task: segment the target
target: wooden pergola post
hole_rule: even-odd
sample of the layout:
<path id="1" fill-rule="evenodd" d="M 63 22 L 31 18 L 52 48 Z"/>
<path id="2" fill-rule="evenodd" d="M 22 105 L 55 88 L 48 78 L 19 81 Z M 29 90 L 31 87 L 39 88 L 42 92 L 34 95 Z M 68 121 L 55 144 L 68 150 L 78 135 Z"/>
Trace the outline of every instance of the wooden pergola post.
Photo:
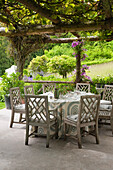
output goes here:
<path id="1" fill-rule="evenodd" d="M 81 78 L 81 52 L 79 51 L 77 55 L 76 62 L 76 83 L 80 82 Z"/>

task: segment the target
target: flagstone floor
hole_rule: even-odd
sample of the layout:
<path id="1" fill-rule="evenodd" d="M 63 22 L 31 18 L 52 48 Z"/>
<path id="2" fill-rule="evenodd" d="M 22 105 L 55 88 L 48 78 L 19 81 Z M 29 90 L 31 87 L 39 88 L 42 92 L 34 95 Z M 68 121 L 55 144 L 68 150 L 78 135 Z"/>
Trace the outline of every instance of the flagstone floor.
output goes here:
<path id="1" fill-rule="evenodd" d="M 78 142 L 73 139 L 68 138 L 65 142 L 63 139 L 58 140 L 52 139 L 51 138 L 50 144 L 50 148 L 46 148 L 45 145 L 45 138 L 30 138 L 28 147 L 24 145 L 25 135 L 25 126 L 16 124 L 13 128 L 9 128 L 10 116 L 11 111 L 9 110 L 4 109 L 0 110 L 0 170 L 96 170 L 94 169 L 101 170 L 112 170 L 113 168 L 113 138 L 111 132 L 110 126 L 105 126 L 105 125 L 100 128 L 99 129 L 100 143 L 98 146 L 95 142 L 95 138 L 91 136 L 87 136 L 82 139 L 83 149 L 78 149 L 77 143 Z"/>

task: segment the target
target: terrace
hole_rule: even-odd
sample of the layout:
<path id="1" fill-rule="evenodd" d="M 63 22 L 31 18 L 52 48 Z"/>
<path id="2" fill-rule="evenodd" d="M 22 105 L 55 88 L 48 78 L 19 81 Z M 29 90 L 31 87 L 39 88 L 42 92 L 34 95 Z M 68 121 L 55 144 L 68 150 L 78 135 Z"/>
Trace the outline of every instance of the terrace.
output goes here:
<path id="1" fill-rule="evenodd" d="M 52 139 L 50 142 L 50 148 L 46 148 L 45 145 L 45 138 L 31 138 L 27 147 L 24 143 L 25 139 L 25 126 L 23 125 L 15 124 L 14 128 L 9 128 L 9 126 L 11 110 L 3 109 L 1 110 L 0 111 L 0 125 L 1 129 L 0 136 L 0 169 L 5 170 L 31 170 L 31 169 L 35 170 L 39 169 L 43 170 L 44 169 L 48 170 L 52 169 L 56 170 L 61 169 L 69 170 L 67 169 L 74 170 L 74 169 L 78 170 L 82 169 L 93 170 L 97 169 L 102 170 L 109 170 L 113 169 L 113 149 L 112 145 L 113 141 L 111 130 L 111 127 L 107 125 L 108 126 L 104 125 L 99 128 L 99 133 L 100 143 L 99 145 L 95 144 L 95 138 L 88 135 L 88 136 L 82 139 L 83 147 L 82 149 L 78 149 L 77 141 L 71 138 L 67 138 L 66 142 L 62 139 Z"/>

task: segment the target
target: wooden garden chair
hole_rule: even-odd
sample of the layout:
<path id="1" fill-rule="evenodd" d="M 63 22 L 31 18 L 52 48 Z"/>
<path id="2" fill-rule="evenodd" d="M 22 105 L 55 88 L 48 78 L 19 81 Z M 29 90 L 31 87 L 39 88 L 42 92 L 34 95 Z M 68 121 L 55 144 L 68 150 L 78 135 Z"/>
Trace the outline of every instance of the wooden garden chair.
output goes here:
<path id="1" fill-rule="evenodd" d="M 25 100 L 26 116 L 26 134 L 25 145 L 28 145 L 28 138 L 32 135 L 38 135 L 38 131 L 37 127 L 33 132 L 30 133 L 29 131 L 29 127 L 32 126 L 36 127 L 41 126 L 46 128 L 47 130 L 46 143 L 46 147 L 49 147 L 50 133 L 50 129 L 53 125 L 55 128 L 55 134 L 56 138 L 58 135 L 58 131 L 57 120 L 56 115 L 57 111 L 56 109 L 50 110 L 48 108 L 48 96 L 32 95 L 25 95 Z"/>
<path id="2" fill-rule="evenodd" d="M 48 91 L 53 92 L 54 92 L 54 91 L 56 87 L 56 83 L 44 83 L 43 86 L 43 93 L 50 92 Z"/>
<path id="3" fill-rule="evenodd" d="M 34 92 L 33 85 L 27 85 L 29 86 L 24 86 L 24 92 L 25 96 L 27 94 L 34 94 Z"/>
<path id="4" fill-rule="evenodd" d="M 90 84 L 88 83 L 77 83 L 76 86 L 76 90 L 87 92 L 90 92 Z"/>
<path id="5" fill-rule="evenodd" d="M 19 87 L 14 87 L 16 88 L 11 88 L 10 90 L 10 94 L 11 108 L 12 112 L 11 117 L 10 128 L 12 128 L 13 124 L 14 123 L 25 124 L 25 116 L 24 119 L 22 115 L 25 114 L 25 104 L 22 104 L 21 96 L 20 95 L 20 91 Z M 15 113 L 19 113 L 20 115 L 19 121 L 15 121 Z"/>
<path id="6" fill-rule="evenodd" d="M 100 104 L 99 115 L 99 121 L 100 119 L 99 123 L 105 124 L 109 124 L 111 125 L 112 133 L 113 135 L 113 85 L 106 85 L 104 86 L 103 97 Z M 109 121 L 111 122 L 108 122 Z"/>
<path id="7" fill-rule="evenodd" d="M 82 148 L 81 139 L 81 127 L 82 129 L 88 126 L 93 126 L 94 129 L 93 130 L 94 134 L 92 135 L 95 135 L 96 139 L 96 143 L 99 144 L 98 127 L 98 114 L 99 114 L 98 110 L 99 112 L 100 96 L 98 95 L 84 95 L 86 96 L 81 96 L 80 100 L 79 109 L 78 115 L 67 115 L 69 116 L 65 117 L 64 122 L 64 135 L 66 138 L 67 132 L 67 128 L 66 130 L 67 125 L 69 125 L 75 127 L 76 127 L 75 136 L 77 136 L 78 142 L 78 147 L 81 148 Z"/>

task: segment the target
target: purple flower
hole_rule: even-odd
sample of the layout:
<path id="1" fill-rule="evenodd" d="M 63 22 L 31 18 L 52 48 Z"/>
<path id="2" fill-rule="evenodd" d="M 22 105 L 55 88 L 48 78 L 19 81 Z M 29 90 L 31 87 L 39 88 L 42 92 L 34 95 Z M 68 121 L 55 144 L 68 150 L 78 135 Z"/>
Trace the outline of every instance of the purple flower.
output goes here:
<path id="1" fill-rule="evenodd" d="M 77 58 L 78 56 L 78 54 L 75 54 L 77 55 L 73 56 Z"/>
<path id="2" fill-rule="evenodd" d="M 84 69 L 89 69 L 89 65 L 88 67 L 86 64 L 82 66 Z"/>
<path id="3" fill-rule="evenodd" d="M 85 67 L 82 67 L 81 69 L 82 71 L 85 70 Z"/>
<path id="4" fill-rule="evenodd" d="M 28 80 L 32 81 L 34 79 L 32 77 L 28 77 Z"/>
<path id="5" fill-rule="evenodd" d="M 85 57 L 89 57 L 87 56 L 89 55 L 85 54 L 84 53 Z"/>
<path id="6" fill-rule="evenodd" d="M 72 75 L 67 76 L 70 77 L 72 77 Z"/>
<path id="7" fill-rule="evenodd" d="M 92 80 L 89 76 L 85 75 L 85 76 L 88 80 Z"/>
<path id="8" fill-rule="evenodd" d="M 85 74 L 87 73 L 83 72 L 82 71 L 81 76 L 85 76 Z"/>
<path id="9" fill-rule="evenodd" d="M 74 69 L 73 74 L 77 73 L 76 72 L 76 69 Z"/>
<path id="10" fill-rule="evenodd" d="M 85 64 L 81 67 L 85 67 L 84 68 L 88 66 Z"/>
<path id="11" fill-rule="evenodd" d="M 86 56 L 87 57 L 89 56 L 87 54 L 83 54 L 82 60 L 85 60 Z"/>
<path id="12" fill-rule="evenodd" d="M 83 42 L 78 41 L 74 41 L 72 44 L 72 46 L 73 48 L 82 43 Z"/>
<path id="13" fill-rule="evenodd" d="M 84 53 L 82 59 L 83 60 L 85 60 L 86 57 Z"/>
<path id="14" fill-rule="evenodd" d="M 27 80 L 28 79 L 26 75 L 23 77 L 23 80 Z"/>

